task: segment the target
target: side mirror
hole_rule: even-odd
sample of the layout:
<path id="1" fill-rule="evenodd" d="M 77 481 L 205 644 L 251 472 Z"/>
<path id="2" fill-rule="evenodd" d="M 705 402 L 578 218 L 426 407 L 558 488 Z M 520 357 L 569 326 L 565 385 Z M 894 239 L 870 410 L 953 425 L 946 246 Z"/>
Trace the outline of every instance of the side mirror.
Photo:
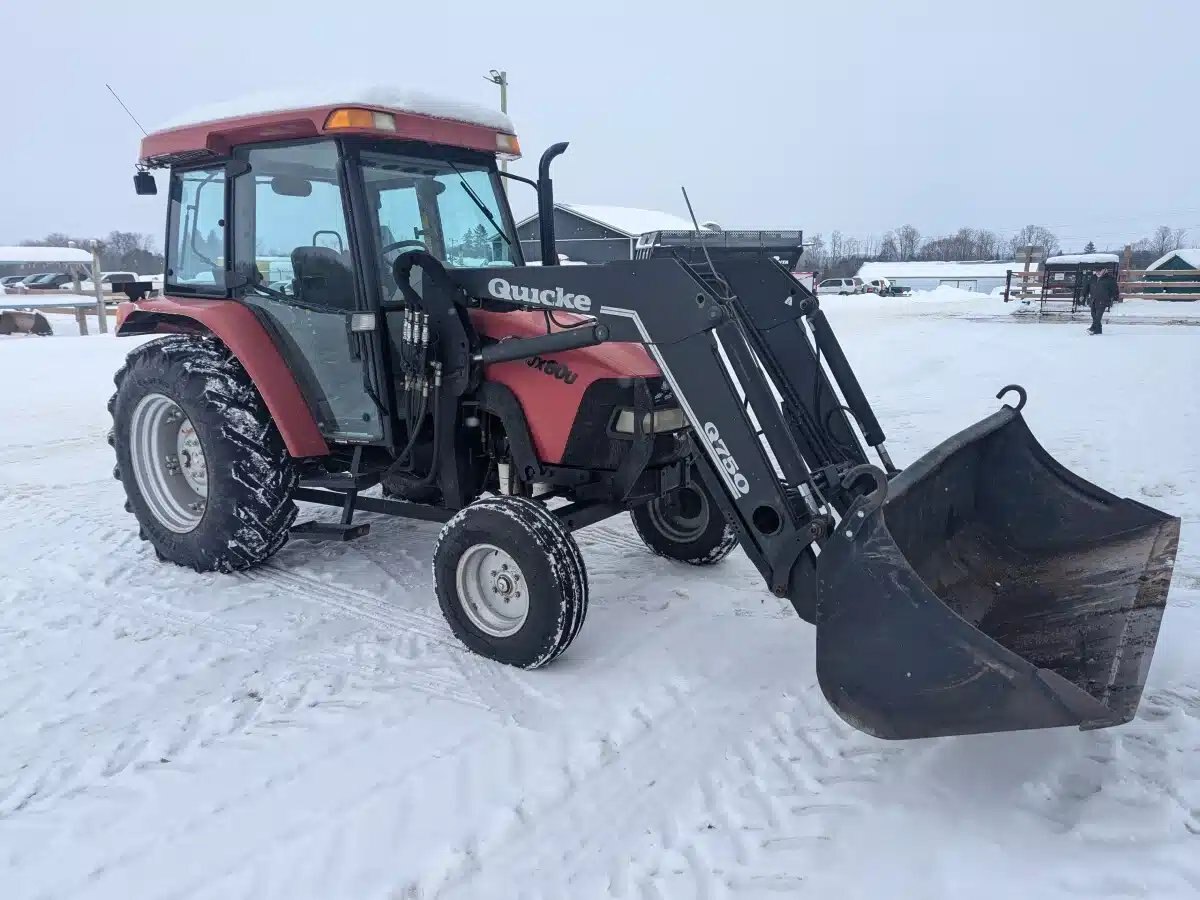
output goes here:
<path id="1" fill-rule="evenodd" d="M 154 176 L 148 171 L 143 170 L 136 173 L 134 177 L 135 193 L 140 196 L 153 195 L 157 195 L 157 185 Z"/>

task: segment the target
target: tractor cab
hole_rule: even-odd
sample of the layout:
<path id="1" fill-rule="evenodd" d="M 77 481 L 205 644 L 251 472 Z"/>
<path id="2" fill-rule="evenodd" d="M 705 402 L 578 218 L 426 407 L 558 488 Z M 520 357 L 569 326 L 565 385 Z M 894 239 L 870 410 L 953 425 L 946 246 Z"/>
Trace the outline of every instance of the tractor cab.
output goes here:
<path id="1" fill-rule="evenodd" d="M 175 298 L 239 298 L 276 337 L 326 440 L 390 444 L 392 426 L 372 397 L 370 378 L 386 379 L 389 360 L 377 359 L 364 379 L 363 356 L 385 349 L 346 338 L 352 315 L 356 327 L 365 329 L 397 292 L 392 266 L 400 255 L 421 250 L 451 268 L 522 264 L 496 161 L 519 156 L 519 145 L 507 118 L 482 109 L 456 113 L 465 121 L 434 116 L 427 107 L 390 97 L 367 97 L 393 105 L 325 105 L 230 116 L 154 132 L 143 143 L 141 162 L 147 168 L 169 167 L 167 262 L 164 295 Z M 143 316 L 131 306 L 134 323 Z"/>

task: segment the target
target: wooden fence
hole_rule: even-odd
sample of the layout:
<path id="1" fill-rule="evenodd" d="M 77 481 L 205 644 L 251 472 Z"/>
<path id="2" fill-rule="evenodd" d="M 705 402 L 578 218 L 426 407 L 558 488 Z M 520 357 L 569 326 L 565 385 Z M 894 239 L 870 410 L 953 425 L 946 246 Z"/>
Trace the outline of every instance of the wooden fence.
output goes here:
<path id="1" fill-rule="evenodd" d="M 1122 299 L 1141 299 L 1165 301 L 1200 301 L 1200 269 L 1182 270 L 1138 270 L 1122 269 L 1119 278 L 1119 291 Z M 1178 290 L 1185 287 L 1191 290 Z"/>

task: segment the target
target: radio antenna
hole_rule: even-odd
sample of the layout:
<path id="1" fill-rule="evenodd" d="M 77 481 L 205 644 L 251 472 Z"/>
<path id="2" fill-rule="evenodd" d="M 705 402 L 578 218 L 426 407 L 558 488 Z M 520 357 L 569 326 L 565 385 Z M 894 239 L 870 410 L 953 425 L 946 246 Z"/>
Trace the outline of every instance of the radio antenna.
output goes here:
<path id="1" fill-rule="evenodd" d="M 142 132 L 144 136 L 149 136 L 145 129 L 129 109 L 112 87 L 106 82 L 105 86 L 133 122 Z"/>

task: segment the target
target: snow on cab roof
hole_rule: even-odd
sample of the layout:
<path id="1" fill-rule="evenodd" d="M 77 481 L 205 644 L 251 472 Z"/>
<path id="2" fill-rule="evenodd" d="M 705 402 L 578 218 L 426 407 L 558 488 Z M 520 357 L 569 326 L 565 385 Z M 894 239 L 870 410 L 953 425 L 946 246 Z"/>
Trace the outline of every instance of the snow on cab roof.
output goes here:
<path id="1" fill-rule="evenodd" d="M 157 133 L 212 122 L 273 113 L 332 106 L 359 106 L 378 107 L 491 128 L 515 135 L 513 123 L 507 115 L 478 104 L 442 97 L 423 91 L 384 86 L 314 86 L 306 88 L 253 93 L 240 98 L 198 107 L 161 124 L 150 133 Z"/>
<path id="2" fill-rule="evenodd" d="M 1158 269 L 1169 260 L 1177 256 L 1193 269 L 1200 269 L 1200 248 L 1181 248 L 1167 253 L 1148 266 L 1146 271 Z"/>
<path id="3" fill-rule="evenodd" d="M 1049 257 L 1045 261 L 1045 265 L 1059 265 L 1101 263 L 1119 263 L 1119 256 L 1114 253 L 1095 252 L 1093 253 L 1067 254 Z"/>

